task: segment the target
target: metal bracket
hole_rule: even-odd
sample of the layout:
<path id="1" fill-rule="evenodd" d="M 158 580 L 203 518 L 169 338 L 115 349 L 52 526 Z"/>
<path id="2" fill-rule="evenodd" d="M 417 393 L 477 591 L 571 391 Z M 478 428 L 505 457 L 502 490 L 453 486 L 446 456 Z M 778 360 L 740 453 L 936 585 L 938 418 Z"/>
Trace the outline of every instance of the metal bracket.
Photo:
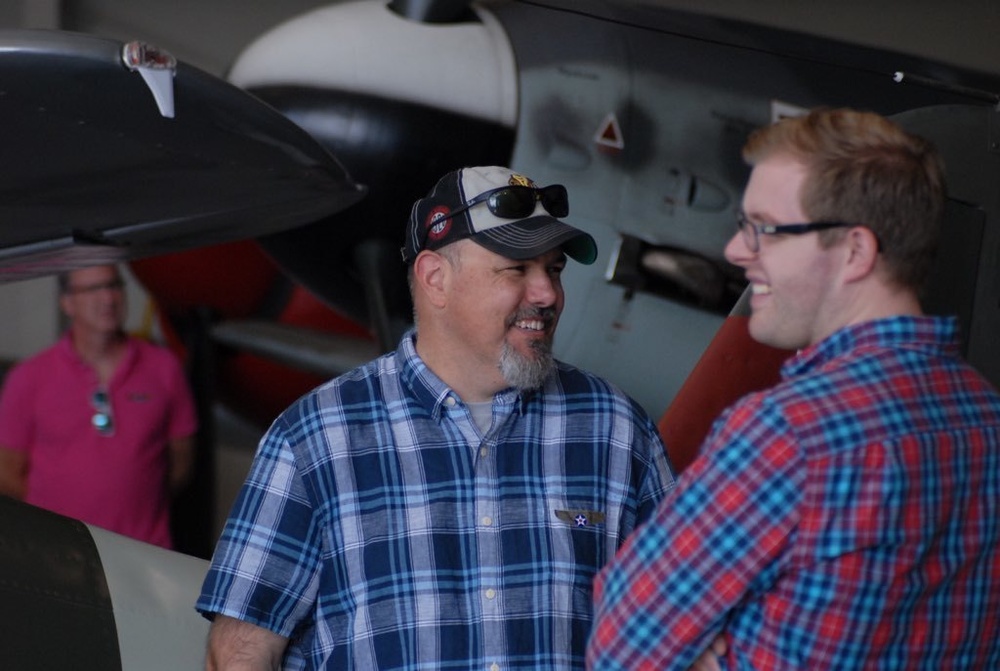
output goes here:
<path id="1" fill-rule="evenodd" d="M 174 101 L 173 80 L 176 70 L 177 62 L 175 57 L 163 50 L 140 41 L 131 41 L 123 45 L 122 52 L 122 62 L 130 70 L 140 74 L 153 95 L 162 117 L 174 118 Z"/>

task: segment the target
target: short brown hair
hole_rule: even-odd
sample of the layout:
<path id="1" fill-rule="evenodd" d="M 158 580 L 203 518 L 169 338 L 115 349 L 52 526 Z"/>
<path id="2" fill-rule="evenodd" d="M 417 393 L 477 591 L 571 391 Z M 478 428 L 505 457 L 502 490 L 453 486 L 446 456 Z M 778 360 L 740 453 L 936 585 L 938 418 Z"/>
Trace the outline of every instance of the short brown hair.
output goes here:
<path id="1" fill-rule="evenodd" d="M 877 114 L 847 109 L 817 109 L 803 116 L 787 118 L 752 133 L 743 150 L 744 161 L 752 165 L 776 154 L 790 155 L 807 166 L 808 174 L 802 188 L 801 208 L 814 221 L 839 221 L 866 226 L 877 236 L 889 274 L 899 284 L 920 291 L 929 272 L 936 251 L 946 190 L 943 161 L 931 142 L 907 132 L 891 121 Z M 842 228 L 822 233 L 824 241 L 831 241 L 844 234 Z"/>

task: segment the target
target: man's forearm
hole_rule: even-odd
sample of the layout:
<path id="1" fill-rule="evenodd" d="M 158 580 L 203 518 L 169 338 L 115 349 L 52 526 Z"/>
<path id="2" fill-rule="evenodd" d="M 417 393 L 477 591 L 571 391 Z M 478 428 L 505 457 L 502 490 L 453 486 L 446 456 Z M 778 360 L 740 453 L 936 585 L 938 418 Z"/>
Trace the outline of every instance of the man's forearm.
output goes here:
<path id="1" fill-rule="evenodd" d="M 210 629 L 206 659 L 206 671 L 279 671 L 284 650 L 287 645 L 287 639 L 261 627 L 229 617 L 217 615 Z"/>

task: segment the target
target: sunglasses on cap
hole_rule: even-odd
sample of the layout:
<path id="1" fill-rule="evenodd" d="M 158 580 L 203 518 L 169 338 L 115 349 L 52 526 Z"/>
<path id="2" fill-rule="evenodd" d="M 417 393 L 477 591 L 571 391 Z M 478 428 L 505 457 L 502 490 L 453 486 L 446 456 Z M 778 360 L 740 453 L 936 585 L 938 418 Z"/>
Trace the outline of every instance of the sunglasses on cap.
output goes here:
<path id="1" fill-rule="evenodd" d="M 528 217 L 533 213 L 536 203 L 540 202 L 545 210 L 555 218 L 567 217 L 569 210 L 567 190 L 563 185 L 552 185 L 540 188 L 518 185 L 511 185 L 490 190 L 476 196 L 463 206 L 454 210 L 439 220 L 451 218 L 485 201 L 490 212 L 498 217 L 508 219 L 519 219 Z"/>

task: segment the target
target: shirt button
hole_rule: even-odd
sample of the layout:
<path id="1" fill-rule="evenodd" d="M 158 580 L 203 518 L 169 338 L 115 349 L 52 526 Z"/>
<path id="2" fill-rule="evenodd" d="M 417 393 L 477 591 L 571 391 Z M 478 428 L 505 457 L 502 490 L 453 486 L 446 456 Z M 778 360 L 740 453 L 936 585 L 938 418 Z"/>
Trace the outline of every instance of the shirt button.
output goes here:
<path id="1" fill-rule="evenodd" d="M 484 458 L 488 455 L 489 451 L 486 447 L 482 447 L 481 449 L 480 447 L 480 456 Z"/>
<path id="2" fill-rule="evenodd" d="M 482 516 L 481 521 L 482 525 L 487 527 L 492 525 L 492 521 L 491 517 L 487 516 Z"/>
<path id="3" fill-rule="evenodd" d="M 492 600 L 496 597 L 496 591 L 491 588 L 486 590 L 485 595 L 487 599 Z"/>
<path id="4" fill-rule="evenodd" d="M 490 667 L 490 671 L 500 671 L 500 667 L 496 662 L 492 663 Z"/>
<path id="5" fill-rule="evenodd" d="M 444 405 L 450 408 L 450 407 L 454 407 L 456 405 L 456 401 L 453 396 L 448 396 L 444 401 Z"/>

